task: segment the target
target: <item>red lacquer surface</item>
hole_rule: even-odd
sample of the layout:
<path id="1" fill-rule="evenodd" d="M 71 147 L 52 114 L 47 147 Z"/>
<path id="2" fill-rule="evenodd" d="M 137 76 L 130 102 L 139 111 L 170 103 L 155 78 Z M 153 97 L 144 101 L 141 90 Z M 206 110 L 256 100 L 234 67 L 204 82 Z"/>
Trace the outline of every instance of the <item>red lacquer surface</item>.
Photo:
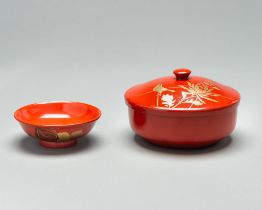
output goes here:
<path id="1" fill-rule="evenodd" d="M 131 88 L 126 92 L 125 97 L 128 105 L 142 107 L 146 109 L 152 109 L 172 111 L 184 111 L 188 112 L 195 111 L 204 111 L 218 109 L 232 105 L 238 102 L 240 98 L 240 96 L 238 92 L 232 88 L 221 84 L 206 78 L 195 76 L 190 76 L 190 70 L 186 69 L 179 69 L 174 71 L 175 76 L 168 76 L 157 79 L 141 84 L 135 86 Z"/>
<path id="2" fill-rule="evenodd" d="M 152 143 L 168 146 L 183 147 L 197 147 L 206 146 L 214 143 L 229 135 L 235 127 L 237 114 L 237 108 L 240 98 L 239 93 L 232 88 L 202 77 L 190 76 L 191 71 L 187 69 L 179 69 L 174 71 L 175 76 L 163 77 L 149 82 L 134 86 L 127 91 L 125 95 L 126 102 L 129 107 L 129 116 L 131 127 L 136 133 Z"/>
<path id="3" fill-rule="evenodd" d="M 71 146 L 75 144 L 77 139 L 82 137 L 89 133 L 95 124 L 96 121 L 100 118 L 101 114 L 100 110 L 92 105 L 76 102 L 51 102 L 47 103 L 42 103 L 32 104 L 21 108 L 16 111 L 14 115 L 15 117 L 20 123 L 22 127 L 28 135 L 39 139 L 42 146 L 53 148 L 62 148 Z"/>

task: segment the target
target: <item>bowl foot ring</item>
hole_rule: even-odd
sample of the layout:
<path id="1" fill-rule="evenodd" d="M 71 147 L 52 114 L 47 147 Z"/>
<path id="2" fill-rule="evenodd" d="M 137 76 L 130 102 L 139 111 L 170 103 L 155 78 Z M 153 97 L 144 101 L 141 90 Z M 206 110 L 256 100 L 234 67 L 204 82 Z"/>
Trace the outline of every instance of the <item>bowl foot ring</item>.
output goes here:
<path id="1" fill-rule="evenodd" d="M 75 145 L 76 145 L 77 141 L 78 140 L 74 140 L 63 142 L 51 142 L 40 140 L 39 143 L 42 146 L 48 148 L 55 148 L 53 149 L 59 148 L 57 149 L 62 148 L 66 148 L 71 147 Z"/>

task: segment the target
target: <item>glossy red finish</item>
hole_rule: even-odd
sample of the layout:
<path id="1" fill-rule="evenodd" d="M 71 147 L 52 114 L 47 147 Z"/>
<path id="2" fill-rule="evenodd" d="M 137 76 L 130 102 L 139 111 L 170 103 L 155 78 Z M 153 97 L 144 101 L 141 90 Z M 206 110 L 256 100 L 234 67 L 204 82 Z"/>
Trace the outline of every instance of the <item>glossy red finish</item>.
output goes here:
<path id="1" fill-rule="evenodd" d="M 25 132 L 29 135 L 40 140 L 40 145 L 51 148 L 63 148 L 72 146 L 76 143 L 77 139 L 82 137 L 89 133 L 101 115 L 101 113 L 99 109 L 91 105 L 77 102 L 51 102 L 47 103 L 39 103 L 33 104 L 23 107 L 19 109 L 15 112 L 14 116 L 20 123 Z"/>
<path id="2" fill-rule="evenodd" d="M 134 86 L 127 91 L 125 95 L 126 102 L 129 107 L 129 114 L 130 124 L 135 133 L 143 137 L 149 142 L 160 145 L 184 148 L 193 148 L 205 146 L 213 144 L 219 141 L 230 134 L 234 129 L 236 124 L 237 108 L 240 100 L 240 96 L 238 92 L 232 88 L 204 78 L 194 76 L 190 76 L 190 70 L 186 69 L 180 69 L 173 72 L 177 76 L 164 77 L 142 84 Z"/>
<path id="3" fill-rule="evenodd" d="M 179 69 L 177 69 L 172 72 L 175 74 L 177 80 L 187 80 L 190 74 L 191 74 L 191 70 L 183 68 Z"/>

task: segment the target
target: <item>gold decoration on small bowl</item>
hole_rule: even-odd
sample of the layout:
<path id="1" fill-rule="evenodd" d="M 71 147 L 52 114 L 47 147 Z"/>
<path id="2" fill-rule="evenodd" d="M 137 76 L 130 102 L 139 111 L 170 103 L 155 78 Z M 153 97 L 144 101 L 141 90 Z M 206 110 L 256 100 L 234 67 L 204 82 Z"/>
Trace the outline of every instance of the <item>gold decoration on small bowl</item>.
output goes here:
<path id="1" fill-rule="evenodd" d="M 53 130 L 46 129 L 42 128 L 36 128 L 36 137 L 39 137 L 37 138 L 42 139 L 46 141 L 52 142 L 56 142 L 58 138 L 58 137 L 55 131 Z"/>
<path id="2" fill-rule="evenodd" d="M 77 138 L 83 135 L 83 131 L 82 130 L 78 130 L 73 132 L 72 132 L 70 136 L 72 139 L 75 138 Z"/>
<path id="3" fill-rule="evenodd" d="M 37 128 L 36 131 L 36 136 L 40 139 L 51 142 L 63 142 L 68 141 L 72 139 L 75 139 L 84 135 L 83 131 L 81 130 L 74 131 L 70 134 L 67 132 L 58 132 L 58 134 L 55 130 L 47 129 Z"/>
<path id="4" fill-rule="evenodd" d="M 59 141 L 66 141 L 70 140 L 70 136 L 68 132 L 59 132 L 61 133 L 57 133 L 57 134 Z"/>

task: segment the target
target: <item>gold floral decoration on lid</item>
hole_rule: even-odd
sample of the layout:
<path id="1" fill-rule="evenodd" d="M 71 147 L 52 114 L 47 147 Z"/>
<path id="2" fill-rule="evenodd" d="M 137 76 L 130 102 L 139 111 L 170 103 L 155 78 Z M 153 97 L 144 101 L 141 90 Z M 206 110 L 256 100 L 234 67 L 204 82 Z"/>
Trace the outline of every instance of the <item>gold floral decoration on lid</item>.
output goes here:
<path id="1" fill-rule="evenodd" d="M 216 109 L 229 106 L 236 103 L 240 101 L 240 96 L 238 92 L 232 88 L 206 78 L 195 76 L 191 76 L 191 71 L 187 69 L 178 69 L 174 71 L 175 77 L 173 76 L 162 77 L 142 84 L 136 85 L 132 87 L 127 91 L 125 95 L 126 101 L 128 105 L 133 106 L 140 107 L 146 109 L 156 109 L 178 111 L 187 110 L 194 111 L 205 110 L 209 110 Z"/>

